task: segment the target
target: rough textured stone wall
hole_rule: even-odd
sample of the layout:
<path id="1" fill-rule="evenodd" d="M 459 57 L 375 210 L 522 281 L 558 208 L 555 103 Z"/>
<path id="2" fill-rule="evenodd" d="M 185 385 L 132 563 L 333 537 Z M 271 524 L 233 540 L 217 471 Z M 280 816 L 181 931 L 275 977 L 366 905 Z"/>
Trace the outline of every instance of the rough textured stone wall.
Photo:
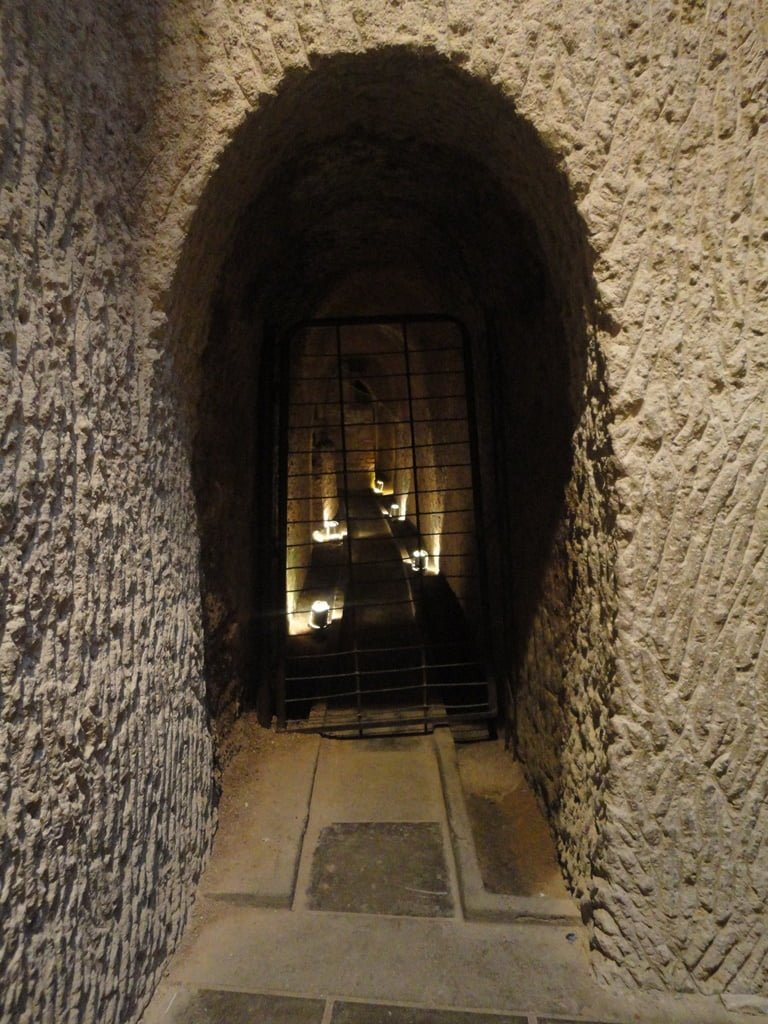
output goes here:
<path id="1" fill-rule="evenodd" d="M 561 453 L 550 444 L 549 459 L 540 465 L 533 455 L 513 456 L 519 467 L 512 487 L 521 509 L 513 518 L 513 529 L 523 534 L 512 547 L 527 553 L 513 591 L 512 615 L 515 641 L 516 687 L 513 728 L 515 747 L 546 810 L 556 838 L 560 860 L 586 923 L 594 923 L 590 894 L 605 816 L 608 774 L 609 720 L 615 676 L 616 554 L 616 465 L 608 432 L 610 409 L 600 355 L 595 337 L 587 341 L 583 404 L 573 436 L 573 460 L 563 466 Z M 542 531 L 543 511 L 554 507 L 560 514 L 544 538 L 545 549 L 537 551 L 536 535 Z M 545 496 L 559 486 L 562 490 L 547 502 Z M 513 437 L 508 450 L 517 453 Z"/>
<path id="2" fill-rule="evenodd" d="M 0 805 L 3 809 L 0 836 L 0 1018 L 20 1024 L 130 1020 L 179 935 L 210 836 L 212 815 L 211 749 L 203 701 L 196 537 L 187 458 L 168 387 L 166 358 L 151 336 L 152 314 L 143 300 L 136 240 L 142 134 L 151 110 L 155 13 L 151 6 L 76 3 L 65 6 L 31 2 L 3 4 L 0 161 L 0 404 L 2 447 L 0 458 Z"/>
<path id="3" fill-rule="evenodd" d="M 202 360 L 203 389 L 196 426 L 198 441 L 194 451 L 193 465 L 201 548 L 201 580 L 205 651 L 206 697 L 217 737 L 223 738 L 240 710 L 244 691 L 254 670 L 249 661 L 253 645 L 256 558 L 253 549 L 253 524 L 258 514 L 255 498 L 259 475 L 255 455 L 258 432 L 258 377 L 254 331 L 236 304 L 219 298 L 212 320 L 210 341 Z"/>
<path id="4" fill-rule="evenodd" d="M 600 255 L 596 271 L 622 329 L 607 352 L 616 416 L 612 434 L 622 469 L 619 561 L 618 672 L 615 687 L 609 802 L 595 890 L 598 947 L 618 974 L 623 963 L 640 982 L 711 990 L 766 990 L 768 945 L 768 837 L 765 806 L 768 793 L 768 650 L 766 646 L 768 505 L 766 501 L 766 236 L 765 41 L 754 4 L 659 6 L 652 19 L 627 22 L 635 56 L 620 51 L 627 74 L 620 124 L 639 138 L 625 150 L 613 144 L 603 180 L 581 203 Z"/>
<path id="5" fill-rule="evenodd" d="M 277 125 L 269 128 L 269 152 L 251 146 L 257 166 L 237 150 L 237 130 L 256 108 L 275 109 L 270 93 L 333 52 L 360 52 L 390 45 L 433 49 L 481 80 L 496 84 L 540 135 L 563 167 L 595 254 L 594 278 L 603 306 L 616 327 L 599 337 L 613 414 L 593 410 L 597 429 L 608 430 L 613 453 L 587 450 L 574 462 L 568 530 L 560 541 L 573 566 L 599 556 L 594 591 L 581 583 L 564 648 L 569 653 L 610 628 L 611 609 L 599 606 L 606 587 L 616 586 L 616 674 L 602 680 L 596 663 L 586 688 L 576 660 L 564 670 L 564 705 L 572 719 L 560 764 L 568 767 L 560 792 L 581 830 L 592 828 L 576 804 L 587 751 L 592 747 L 590 702 L 611 715 L 609 756 L 597 766 L 603 823 L 582 845 L 579 862 L 590 867 L 597 968 L 605 975 L 660 985 L 755 989 L 765 985 L 765 831 L 760 817 L 765 795 L 765 564 L 761 557 L 765 534 L 765 334 L 758 313 L 764 279 L 758 248 L 765 226 L 757 176 L 764 138 L 760 117 L 765 48 L 753 4 L 671 2 L 601 4 L 522 2 L 442 5 L 361 0 L 353 4 L 269 4 L 247 9 L 219 3 L 179 14 L 162 63 L 169 81 L 162 166 L 155 199 L 167 237 L 182 239 L 215 164 L 227 171 L 230 187 L 201 204 L 188 259 L 205 280 L 216 276 L 218 261 L 256 173 L 266 176 L 291 145 Z M 589 510 L 609 525 L 612 511 L 599 497 L 576 502 L 575 493 L 596 470 L 618 473 L 617 576 L 612 582 Z M 570 258 L 570 242 L 543 196 L 520 174 L 513 183 L 519 204 L 534 218 L 551 273 Z M 190 352 L 205 335 L 206 288 L 182 310 Z M 455 118 L 466 130 L 460 148 L 471 152 L 478 138 L 462 119 L 461 97 L 456 95 Z M 357 124 L 369 126 L 364 106 Z"/>
<path id="6" fill-rule="evenodd" d="M 4 460 L 2 581 L 9 598 L 3 635 L 3 774 L 7 805 L 3 902 L 8 1007 L 36 1006 L 29 1019 L 79 1019 L 76 1007 L 99 1006 L 100 1020 L 129 1019 L 132 1003 L 178 928 L 205 848 L 210 815 L 209 748 L 200 693 L 200 620 L 189 462 L 212 299 L 240 217 L 295 148 L 296 125 L 310 129 L 314 85 L 289 90 L 326 56 L 370 52 L 384 63 L 386 46 L 436 53 L 488 88 L 481 104 L 447 81 L 431 92 L 414 71 L 388 116 L 407 123 L 405 143 L 439 146 L 482 163 L 489 138 L 496 140 L 490 173 L 531 222 L 567 328 L 575 276 L 593 277 L 604 315 L 591 358 L 569 372 L 575 441 L 570 483 L 525 664 L 534 776 L 553 804 L 560 847 L 592 918 L 596 968 L 604 977 L 658 986 L 765 991 L 767 862 L 766 467 L 765 171 L 765 41 L 752 1 L 613 0 L 594 6 L 575 0 L 277 2 L 237 5 L 222 0 L 98 5 L 81 0 L 46 24 L 43 3 L 4 6 L 3 311 Z M 277 207 L 253 226 L 251 242 L 266 272 L 292 254 L 281 233 L 308 243 L 283 304 L 306 282 L 322 300 L 323 226 L 303 236 Z M 564 172 L 595 257 L 590 273 L 568 210 L 521 128 L 496 136 L 496 91 L 513 105 L 517 125 L 532 125 Z M 372 92 L 355 107 L 355 76 L 338 79 L 339 132 L 360 135 L 383 108 Z M 545 749 L 534 711 L 548 670 L 556 674 L 561 650 L 556 746 Z M 611 476 L 615 472 L 619 502 L 613 577 Z"/>

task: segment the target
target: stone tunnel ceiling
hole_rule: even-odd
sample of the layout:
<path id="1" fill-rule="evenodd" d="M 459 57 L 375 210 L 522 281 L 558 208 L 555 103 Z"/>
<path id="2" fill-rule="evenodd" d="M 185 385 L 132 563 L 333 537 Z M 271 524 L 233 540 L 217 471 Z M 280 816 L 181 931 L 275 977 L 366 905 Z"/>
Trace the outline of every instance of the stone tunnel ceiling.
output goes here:
<path id="1" fill-rule="evenodd" d="M 529 486 L 553 486 L 551 534 L 526 587 L 512 596 L 531 613 L 518 653 L 518 739 L 592 929 L 594 967 L 603 978 L 662 987 L 765 992 L 767 872 L 766 419 L 765 209 L 764 45 L 753 3 L 654 3 L 495 2 L 452 9 L 416 1 L 249 5 L 143 2 L 123 5 L 120 18 L 91 0 L 76 0 L 54 17 L 43 0 L 12 0 L 3 6 L 3 270 L 3 389 L 2 582 L 7 596 L 0 645 L 4 692 L 0 785 L 5 803 L 2 1013 L 10 1018 L 73 1020 L 97 1011 L 104 1022 L 131 1020 L 182 928 L 215 819 L 198 560 L 211 550 L 200 481 L 213 480 L 206 447 L 217 437 L 233 461 L 223 475 L 253 464 L 241 437 L 247 384 L 257 381 L 260 319 L 391 294 L 459 308 L 473 329 L 485 302 L 499 310 L 496 337 L 509 340 L 534 323 L 542 347 L 506 345 L 498 377 L 520 400 L 560 354 L 553 453 L 568 457 L 554 475 L 509 436 Z M 387 189 L 358 198 L 379 225 L 378 275 L 344 256 L 366 257 L 351 211 L 336 202 L 332 179 L 355 192 L 340 148 L 354 142 Z M 398 224 L 410 260 L 399 279 L 388 265 Z M 297 216 L 287 232 L 276 202 L 282 196 Z M 378 200 L 404 188 L 411 199 L 394 209 Z M 210 427 L 229 390 L 227 429 Z M 282 193 L 281 170 L 306 191 Z M 526 523 L 519 519 L 512 549 L 522 550 Z M 222 712 L 240 697 L 220 695 Z"/>

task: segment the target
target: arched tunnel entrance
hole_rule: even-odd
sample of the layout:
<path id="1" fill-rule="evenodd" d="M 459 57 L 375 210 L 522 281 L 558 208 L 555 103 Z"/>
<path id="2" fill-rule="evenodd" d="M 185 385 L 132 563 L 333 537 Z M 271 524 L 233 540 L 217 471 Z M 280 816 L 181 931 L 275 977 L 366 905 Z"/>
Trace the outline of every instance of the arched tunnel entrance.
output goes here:
<path id="1" fill-rule="evenodd" d="M 411 564 L 407 580 L 412 595 L 414 550 L 426 551 L 425 585 L 439 578 L 447 601 L 470 639 L 461 662 L 482 664 L 482 715 L 499 712 L 562 839 L 561 854 L 574 879 L 585 879 L 601 803 L 613 642 L 612 471 L 606 396 L 589 251 L 567 182 L 541 139 L 501 93 L 434 54 L 394 47 L 370 53 L 319 58 L 311 70 L 288 74 L 280 91 L 245 122 L 227 147 L 193 221 L 176 287 L 177 375 L 196 392 L 194 471 L 200 523 L 208 693 L 212 717 L 224 727 L 242 705 L 255 706 L 265 725 L 277 713 L 292 717 L 286 699 L 296 698 L 301 718 L 328 680 L 306 693 L 292 677 L 323 675 L 289 665 L 308 633 L 312 602 L 326 601 L 330 636 L 350 626 L 351 616 L 336 619 L 337 599 L 306 584 L 333 547 L 313 534 L 348 530 L 354 501 L 359 521 L 401 506 L 385 526 Z M 473 369 L 466 391 L 470 476 L 426 476 L 417 484 L 424 493 L 466 489 L 471 501 L 455 550 L 433 548 L 447 504 L 411 518 L 416 482 L 407 467 L 385 462 L 384 449 L 402 447 L 390 420 L 398 403 L 387 375 L 400 369 L 375 350 L 387 339 L 402 347 L 406 318 L 424 319 L 410 334 L 421 369 L 451 373 L 449 357 L 426 361 L 422 347 L 461 337 Z M 310 417 L 291 455 L 291 389 Z M 418 446 L 451 404 L 434 392 Z M 323 423 L 322 404 L 350 412 L 347 425 Z"/>

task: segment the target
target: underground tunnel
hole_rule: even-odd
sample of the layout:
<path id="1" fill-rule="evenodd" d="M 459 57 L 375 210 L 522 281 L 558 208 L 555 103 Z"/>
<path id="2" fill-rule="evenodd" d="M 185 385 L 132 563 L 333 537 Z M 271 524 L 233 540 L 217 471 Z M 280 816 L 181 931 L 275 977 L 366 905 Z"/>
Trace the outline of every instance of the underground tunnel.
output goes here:
<path id="1" fill-rule="evenodd" d="M 296 734 L 326 712 L 357 713 L 331 685 L 362 641 L 380 644 L 401 696 L 368 665 L 370 714 L 478 715 L 465 728 L 499 727 L 515 750 L 491 742 L 458 744 L 460 755 L 496 749 L 535 790 L 584 922 L 594 974 L 617 989 L 613 1012 L 559 1007 L 561 1015 L 624 1019 L 626 986 L 641 987 L 637 1015 L 655 1020 L 650 989 L 712 995 L 712 1015 L 766 991 L 768 712 L 766 625 L 766 318 L 764 280 L 765 46 L 756 5 L 426 4 L 370 0 L 353 3 L 130 3 L 119 7 L 80 0 L 61 14 L 46 0 L 10 0 L 3 8 L 3 403 L 0 660 L 5 687 L 0 787 L 5 805 L 1 1019 L 128 1021 L 136 1018 L 191 916 L 216 829 L 237 793 L 230 770 L 246 727 L 257 742 L 248 779 L 274 778 L 280 814 L 297 818 L 289 765 L 258 756 L 269 746 L 321 746 L 337 754 L 331 781 L 384 783 L 348 766 L 370 746 L 448 744 L 463 725 L 424 736 L 340 741 Z M 513 959 L 501 949 L 498 998 L 471 1005 L 521 1009 Z M 260 807 L 236 837 L 238 855 L 269 831 Z M 385 795 L 400 813 L 417 787 L 408 768 Z M 336 672 L 300 671 L 302 649 Z M 505 836 L 489 806 L 488 834 Z"/>
<path id="2" fill-rule="evenodd" d="M 473 621 L 482 626 L 485 589 L 478 578 L 482 552 L 477 551 L 474 423 L 467 388 L 464 337 L 457 323 L 421 315 L 389 323 L 363 319 L 310 321 L 284 349 L 280 376 L 286 383 L 278 458 L 283 484 L 283 530 L 274 549 L 286 556 L 277 576 L 284 577 L 287 632 L 278 717 L 282 725 L 323 705 L 323 730 L 364 733 L 365 729 L 434 724 L 444 717 L 493 720 L 496 711 L 491 681 L 486 678 Z"/>
<path id="3" fill-rule="evenodd" d="M 330 729 L 410 716 L 427 726 L 446 713 L 504 729 L 524 764 L 558 839 L 560 855 L 577 895 L 583 893 L 600 816 L 613 633 L 613 522 L 608 417 L 588 248 L 568 185 L 542 140 L 499 91 L 430 54 L 394 48 L 359 56 L 334 56 L 287 77 L 279 92 L 240 127 L 221 160 L 191 226 L 173 303 L 176 372 L 189 421 L 199 518 L 209 711 L 221 734 L 243 706 L 257 708 L 261 723 L 314 728 L 319 705 Z"/>

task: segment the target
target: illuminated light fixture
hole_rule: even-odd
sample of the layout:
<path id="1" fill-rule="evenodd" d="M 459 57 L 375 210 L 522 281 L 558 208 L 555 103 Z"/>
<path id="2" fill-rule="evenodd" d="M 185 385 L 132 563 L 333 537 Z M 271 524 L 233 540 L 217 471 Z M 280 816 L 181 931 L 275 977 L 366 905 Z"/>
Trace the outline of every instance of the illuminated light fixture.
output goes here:
<path id="1" fill-rule="evenodd" d="M 428 552 L 423 549 L 418 549 L 413 551 L 411 557 L 411 565 L 414 572 L 426 572 L 428 560 Z"/>
<path id="2" fill-rule="evenodd" d="M 383 493 L 384 485 L 383 481 L 379 479 L 376 479 L 372 489 L 374 494 L 379 495 Z"/>
<path id="3" fill-rule="evenodd" d="M 400 505 L 397 503 L 392 503 L 389 508 L 389 514 L 391 518 L 396 519 L 400 518 Z"/>
<path id="4" fill-rule="evenodd" d="M 346 534 L 339 527 L 339 522 L 334 520 L 326 520 L 323 525 L 324 528 L 313 531 L 313 539 L 318 543 L 342 540 Z"/>
<path id="5" fill-rule="evenodd" d="M 315 630 L 324 630 L 329 626 L 331 621 L 330 606 L 328 602 L 324 600 L 317 600 L 312 603 L 309 618 L 309 627 Z"/>

